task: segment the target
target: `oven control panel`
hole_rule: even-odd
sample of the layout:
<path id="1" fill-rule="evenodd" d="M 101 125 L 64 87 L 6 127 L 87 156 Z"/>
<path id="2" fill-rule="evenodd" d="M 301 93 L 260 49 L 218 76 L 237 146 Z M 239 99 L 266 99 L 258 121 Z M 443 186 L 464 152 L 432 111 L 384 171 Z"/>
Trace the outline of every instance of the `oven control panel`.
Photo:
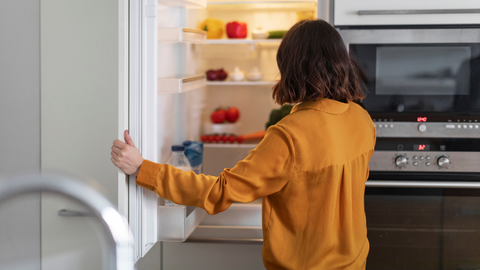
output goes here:
<path id="1" fill-rule="evenodd" d="M 423 123 L 407 122 L 383 121 L 375 121 L 374 124 L 377 131 L 377 137 L 410 137 L 433 138 L 480 138 L 480 123 L 476 122 L 427 122 Z"/>
<path id="2" fill-rule="evenodd" d="M 385 171 L 436 172 L 442 171 L 447 172 L 480 172 L 480 152 L 446 152 L 428 151 L 424 152 L 410 151 L 375 151 L 372 156 L 369 165 L 370 171 Z"/>

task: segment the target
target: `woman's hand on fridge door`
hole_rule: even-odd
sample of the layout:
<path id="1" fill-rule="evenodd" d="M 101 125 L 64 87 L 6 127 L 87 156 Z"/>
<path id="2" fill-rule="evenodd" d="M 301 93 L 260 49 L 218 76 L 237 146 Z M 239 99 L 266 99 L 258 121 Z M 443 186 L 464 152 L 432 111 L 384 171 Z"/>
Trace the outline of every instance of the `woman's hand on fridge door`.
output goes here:
<path id="1" fill-rule="evenodd" d="M 112 146 L 111 159 L 114 165 L 120 169 L 126 174 L 136 176 L 144 160 L 139 151 L 134 144 L 129 134 L 128 130 L 125 130 L 124 135 L 125 139 L 125 143 L 119 140 L 115 140 Z"/>

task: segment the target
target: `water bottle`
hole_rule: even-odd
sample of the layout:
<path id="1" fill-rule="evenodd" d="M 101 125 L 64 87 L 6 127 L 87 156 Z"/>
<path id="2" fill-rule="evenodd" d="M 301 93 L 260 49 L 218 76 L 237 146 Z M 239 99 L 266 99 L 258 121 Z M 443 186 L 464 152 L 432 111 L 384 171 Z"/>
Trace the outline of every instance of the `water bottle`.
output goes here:
<path id="1" fill-rule="evenodd" d="M 203 153 L 203 143 L 201 142 L 192 141 L 186 140 L 188 141 L 182 142 L 185 147 L 185 155 L 189 161 L 192 169 L 196 174 L 198 174 L 202 173 Z"/>
<path id="2" fill-rule="evenodd" d="M 184 153 L 185 149 L 186 148 L 182 145 L 173 145 L 171 149 L 172 149 L 172 153 L 167 163 L 168 164 L 180 169 L 184 171 L 191 171 L 191 166 L 187 158 Z M 165 206 L 174 206 L 178 204 L 176 204 L 168 200 L 165 200 Z"/>

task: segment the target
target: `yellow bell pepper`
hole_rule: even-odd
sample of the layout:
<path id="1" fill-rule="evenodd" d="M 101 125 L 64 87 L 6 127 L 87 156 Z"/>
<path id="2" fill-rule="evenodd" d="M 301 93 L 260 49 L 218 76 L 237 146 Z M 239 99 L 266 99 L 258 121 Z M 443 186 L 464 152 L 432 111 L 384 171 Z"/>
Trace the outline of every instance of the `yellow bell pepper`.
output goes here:
<path id="1" fill-rule="evenodd" d="M 210 18 L 206 18 L 199 26 L 199 28 L 207 32 L 207 39 L 218 39 L 222 38 L 224 29 L 224 25 L 223 21 L 216 19 Z"/>

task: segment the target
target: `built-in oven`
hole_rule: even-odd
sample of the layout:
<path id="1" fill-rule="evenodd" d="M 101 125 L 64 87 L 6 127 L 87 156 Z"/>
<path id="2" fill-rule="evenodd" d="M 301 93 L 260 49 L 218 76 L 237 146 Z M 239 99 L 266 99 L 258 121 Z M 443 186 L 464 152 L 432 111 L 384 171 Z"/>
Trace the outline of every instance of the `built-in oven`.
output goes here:
<path id="1" fill-rule="evenodd" d="M 370 251 L 367 260 L 367 269 L 397 270 L 414 269 L 436 269 L 467 270 L 480 269 L 480 191 L 478 183 L 460 188 L 454 185 L 442 185 L 426 187 L 402 187 L 403 178 L 399 186 L 391 182 L 390 186 L 378 187 L 371 186 L 366 189 L 365 204 L 367 217 L 368 237 L 370 244 Z"/>
<path id="2" fill-rule="evenodd" d="M 366 189 L 365 200 L 370 251 L 366 269 L 480 269 L 480 28 L 452 29 L 339 29 L 351 55 L 358 65 L 365 82 L 366 97 L 362 103 L 373 119 L 377 132 L 376 149 L 369 164 L 370 174 Z"/>

